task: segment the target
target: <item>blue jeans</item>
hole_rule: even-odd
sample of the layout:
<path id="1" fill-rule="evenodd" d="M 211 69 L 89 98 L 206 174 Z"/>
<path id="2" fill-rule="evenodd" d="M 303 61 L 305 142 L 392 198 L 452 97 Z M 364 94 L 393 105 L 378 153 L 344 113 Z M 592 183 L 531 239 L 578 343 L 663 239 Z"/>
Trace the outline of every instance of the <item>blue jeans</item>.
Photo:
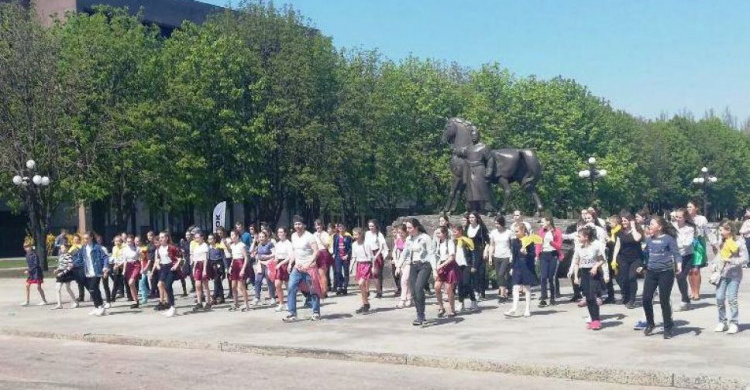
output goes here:
<path id="1" fill-rule="evenodd" d="M 139 281 L 139 287 L 140 301 L 145 304 L 147 300 L 149 295 L 148 276 L 147 274 L 142 274 Z"/>
<path id="2" fill-rule="evenodd" d="M 727 321 L 726 312 L 726 306 L 725 304 L 727 297 L 729 302 L 730 314 L 729 322 L 736 324 L 738 323 L 738 293 L 740 282 L 741 280 L 722 278 L 716 290 L 716 299 L 718 308 L 719 322 L 723 323 Z"/>
<path id="3" fill-rule="evenodd" d="M 557 266 L 559 262 L 556 251 L 540 252 L 540 267 L 541 289 L 541 300 L 547 300 L 548 296 L 548 287 L 549 289 L 549 296 L 553 302 L 555 299 L 555 288 L 554 283 L 556 278 Z"/>
<path id="4" fill-rule="evenodd" d="M 339 256 L 335 260 L 335 287 L 337 291 L 341 290 L 346 291 L 348 287 L 350 274 L 349 270 L 350 265 L 350 261 L 342 261 Z"/>
<path id="5" fill-rule="evenodd" d="M 296 297 L 299 284 L 303 281 L 312 288 L 312 281 L 310 276 L 308 273 L 299 271 L 298 269 L 294 268 L 290 276 L 288 284 L 288 295 L 287 299 L 288 307 L 288 312 L 292 315 L 296 315 Z M 320 298 L 316 295 L 311 293 L 310 295 L 312 300 L 312 307 L 313 313 L 320 314 Z"/>
<path id="6" fill-rule="evenodd" d="M 262 282 L 264 278 L 267 283 L 269 294 L 272 298 L 276 296 L 275 290 L 275 286 L 274 282 L 270 281 L 267 267 L 265 265 L 261 265 L 261 273 L 257 273 L 255 276 L 254 287 L 255 295 L 255 299 L 261 299 L 261 294 Z"/>

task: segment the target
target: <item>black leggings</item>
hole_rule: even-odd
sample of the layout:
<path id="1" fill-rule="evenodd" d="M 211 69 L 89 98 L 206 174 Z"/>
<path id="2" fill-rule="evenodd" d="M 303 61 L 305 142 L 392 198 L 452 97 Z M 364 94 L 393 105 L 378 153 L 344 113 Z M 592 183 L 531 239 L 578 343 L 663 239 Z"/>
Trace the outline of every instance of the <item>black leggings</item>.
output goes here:
<path id="1" fill-rule="evenodd" d="M 416 262 L 411 265 L 409 281 L 411 290 L 412 299 L 415 304 L 418 319 L 423 320 L 425 319 L 425 295 L 424 286 L 427 284 L 432 273 L 432 269 L 429 262 Z"/>
<path id="2" fill-rule="evenodd" d="M 618 263 L 618 280 L 621 290 L 622 299 L 624 303 L 629 303 L 634 304 L 636 298 L 638 286 L 637 277 L 637 269 L 642 266 L 640 259 L 630 259 L 621 257 L 617 259 Z"/>
<path id="3" fill-rule="evenodd" d="M 224 297 L 223 281 L 224 275 L 224 264 L 223 260 L 219 259 L 220 260 L 212 260 L 211 263 L 214 268 L 215 272 L 215 276 L 213 280 L 214 287 L 213 296 L 214 300 L 223 299 Z"/>
<path id="4" fill-rule="evenodd" d="M 471 284 L 472 276 L 471 271 L 471 267 L 467 266 L 460 266 L 459 268 L 460 276 L 459 274 L 458 288 L 459 302 L 463 302 L 467 297 L 473 302 L 477 301 Z"/>
<path id="5" fill-rule="evenodd" d="M 675 279 L 675 274 L 672 269 L 656 271 L 652 270 L 647 271 L 644 282 L 643 301 L 643 307 L 646 317 L 647 322 L 651 327 L 655 326 L 653 308 L 653 297 L 657 287 L 659 291 L 659 296 L 665 330 L 673 328 L 672 311 L 670 303 L 670 297 Z"/>
<path id="6" fill-rule="evenodd" d="M 688 255 L 682 256 L 682 267 L 681 272 L 676 275 L 677 284 L 680 292 L 681 298 L 682 303 L 689 303 L 690 299 L 688 291 L 688 286 L 687 277 L 691 268 L 693 268 L 693 253 Z"/>
<path id="7" fill-rule="evenodd" d="M 597 272 L 593 277 L 590 272 L 592 270 L 588 268 L 582 268 L 580 272 L 581 274 L 581 288 L 586 298 L 587 308 L 592 321 L 600 321 L 600 311 L 597 303 L 597 299 L 602 283 L 601 271 Z"/>

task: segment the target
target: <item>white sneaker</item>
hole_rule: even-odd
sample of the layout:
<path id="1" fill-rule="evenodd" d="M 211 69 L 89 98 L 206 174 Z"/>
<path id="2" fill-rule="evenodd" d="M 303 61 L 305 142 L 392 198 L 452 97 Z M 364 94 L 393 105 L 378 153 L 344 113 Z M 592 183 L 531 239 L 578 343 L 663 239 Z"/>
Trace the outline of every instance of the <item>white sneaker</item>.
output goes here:
<path id="1" fill-rule="evenodd" d="M 27 301 L 23 302 L 20 305 L 24 307 L 29 306 L 29 302 Z"/>
<path id="2" fill-rule="evenodd" d="M 106 308 L 103 306 L 97 309 L 95 314 L 93 315 L 100 317 L 105 315 L 106 313 Z"/>
<path id="3" fill-rule="evenodd" d="M 93 310 L 88 313 L 88 315 L 92 316 L 97 315 L 98 311 L 99 312 L 98 308 L 94 308 Z"/>
<path id="4" fill-rule="evenodd" d="M 285 309 L 283 305 L 278 305 L 276 309 L 275 308 L 275 312 L 281 312 L 285 311 Z"/>
<path id="5" fill-rule="evenodd" d="M 523 315 L 525 317 L 530 317 L 531 315 L 530 311 L 525 311 Z"/>
<path id="6" fill-rule="evenodd" d="M 165 313 L 164 315 L 167 317 L 174 317 L 176 313 L 176 310 L 174 306 L 171 306 Z"/>
<path id="7" fill-rule="evenodd" d="M 58 310 L 63 308 L 62 304 L 59 303 L 50 310 Z"/>
<path id="8" fill-rule="evenodd" d="M 254 307 L 255 306 L 260 306 L 261 302 L 258 298 L 254 299 L 252 303 Z"/>
<path id="9" fill-rule="evenodd" d="M 717 324 L 716 328 L 713 330 L 716 332 L 723 332 L 727 330 L 727 326 L 724 322 Z"/>
<path id="10" fill-rule="evenodd" d="M 511 309 L 503 314 L 506 316 L 511 317 L 515 317 L 516 315 L 516 311 Z"/>
<path id="11" fill-rule="evenodd" d="M 739 329 L 738 330 L 738 325 L 734 323 L 730 323 L 728 327 L 727 334 L 734 334 L 738 333 Z"/>
<path id="12" fill-rule="evenodd" d="M 49 304 L 45 301 L 42 301 L 38 303 L 37 306 L 45 306 Z"/>
<path id="13" fill-rule="evenodd" d="M 103 303 L 105 304 L 103 305 L 104 309 L 109 309 L 111 308 L 111 304 L 109 302 L 105 302 L 107 303 Z"/>
<path id="14" fill-rule="evenodd" d="M 690 303 L 680 302 L 681 303 L 673 309 L 674 312 L 678 312 L 687 311 L 690 307 Z"/>
<path id="15" fill-rule="evenodd" d="M 74 309 L 79 307 L 79 303 L 77 302 L 72 302 L 69 307 L 71 308 L 69 309 Z"/>

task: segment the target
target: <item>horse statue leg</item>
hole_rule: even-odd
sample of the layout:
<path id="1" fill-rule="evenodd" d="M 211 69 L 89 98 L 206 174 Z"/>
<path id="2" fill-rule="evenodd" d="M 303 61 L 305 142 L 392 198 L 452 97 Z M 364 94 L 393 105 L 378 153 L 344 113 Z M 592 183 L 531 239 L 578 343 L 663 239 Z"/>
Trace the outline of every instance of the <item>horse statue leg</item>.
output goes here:
<path id="1" fill-rule="evenodd" d="M 507 212 L 507 208 L 510 200 L 511 191 L 511 187 L 508 179 L 504 177 L 498 177 L 498 183 L 502 186 L 504 193 L 504 197 L 502 206 L 500 210 L 501 213 L 504 214 Z"/>
<path id="2" fill-rule="evenodd" d="M 536 206 L 535 216 L 540 217 L 543 210 L 543 206 L 540 198 L 536 190 L 534 183 L 531 183 L 527 184 L 526 189 L 530 194 Z"/>

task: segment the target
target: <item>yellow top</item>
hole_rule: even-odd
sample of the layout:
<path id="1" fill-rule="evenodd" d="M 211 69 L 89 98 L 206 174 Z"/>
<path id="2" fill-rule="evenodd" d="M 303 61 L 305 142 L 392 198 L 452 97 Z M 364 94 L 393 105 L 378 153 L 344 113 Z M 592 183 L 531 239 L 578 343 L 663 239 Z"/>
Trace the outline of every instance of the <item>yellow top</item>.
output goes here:
<path id="1" fill-rule="evenodd" d="M 739 245 L 735 241 L 733 237 L 728 237 L 724 242 L 720 251 L 721 259 L 728 260 L 735 255 L 739 253 Z"/>

